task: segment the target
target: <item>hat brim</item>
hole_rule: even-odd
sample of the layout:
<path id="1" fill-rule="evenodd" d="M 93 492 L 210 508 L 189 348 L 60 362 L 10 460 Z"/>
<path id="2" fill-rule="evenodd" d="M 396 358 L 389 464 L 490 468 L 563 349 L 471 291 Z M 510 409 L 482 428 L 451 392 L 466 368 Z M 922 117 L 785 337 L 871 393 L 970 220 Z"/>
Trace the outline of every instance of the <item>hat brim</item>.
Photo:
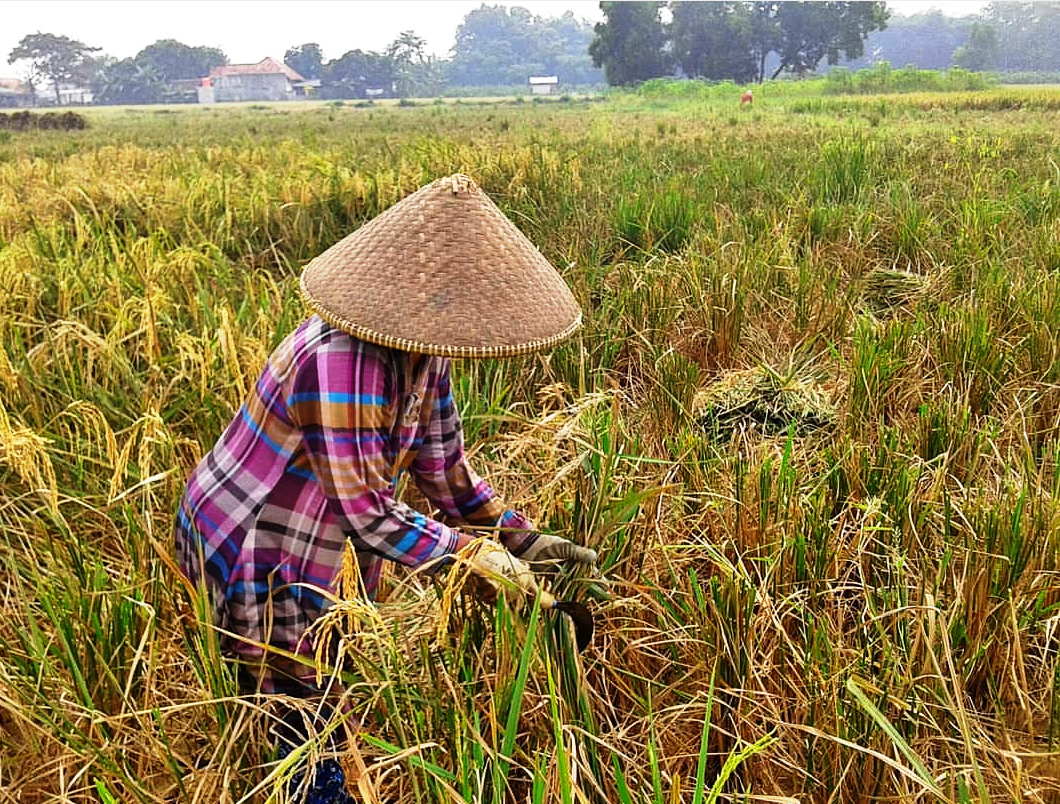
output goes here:
<path id="1" fill-rule="evenodd" d="M 582 323 L 581 311 L 563 277 L 472 180 L 458 175 L 434 181 L 394 205 L 312 260 L 301 274 L 301 291 L 309 307 L 332 325 L 356 337 L 394 349 L 450 357 L 506 357 L 551 349 L 570 337 Z"/>

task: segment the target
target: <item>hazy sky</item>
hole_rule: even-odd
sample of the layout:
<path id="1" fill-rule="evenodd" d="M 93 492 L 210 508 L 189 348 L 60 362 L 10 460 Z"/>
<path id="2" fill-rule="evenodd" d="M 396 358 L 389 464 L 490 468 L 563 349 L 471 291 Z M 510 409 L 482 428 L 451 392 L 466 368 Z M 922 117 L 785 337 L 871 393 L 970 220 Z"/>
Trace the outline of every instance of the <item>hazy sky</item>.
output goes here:
<path id="1" fill-rule="evenodd" d="M 191 46 L 220 47 L 232 63 L 253 63 L 269 55 L 280 60 L 288 48 L 314 41 L 320 45 L 327 61 L 354 49 L 382 51 L 404 30 L 412 30 L 427 41 L 427 51 L 446 58 L 454 42 L 456 30 L 468 12 L 482 6 L 482 0 L 0 0 L 0 75 L 18 75 L 20 64 L 8 65 L 8 54 L 26 34 L 40 32 L 64 35 L 102 49 L 105 54 L 118 58 L 130 57 L 159 39 L 174 39 Z M 486 0 L 488 5 L 522 6 L 538 16 L 556 17 L 571 9 L 577 18 L 596 22 L 602 18 L 596 0 Z M 986 4 L 982 2 L 940 2 L 905 0 L 888 4 L 896 13 L 911 14 L 934 7 L 955 16 L 975 13 Z"/>

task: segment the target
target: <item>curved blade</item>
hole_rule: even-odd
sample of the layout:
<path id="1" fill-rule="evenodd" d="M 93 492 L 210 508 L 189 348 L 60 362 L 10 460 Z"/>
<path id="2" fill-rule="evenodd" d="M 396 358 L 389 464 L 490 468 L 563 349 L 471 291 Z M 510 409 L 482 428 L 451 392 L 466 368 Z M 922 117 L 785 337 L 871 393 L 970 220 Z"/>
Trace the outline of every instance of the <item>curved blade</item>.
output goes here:
<path id="1" fill-rule="evenodd" d="M 594 631 L 594 620 L 591 612 L 585 605 L 575 601 L 556 601 L 553 607 L 557 610 L 566 613 L 574 623 L 576 643 L 579 653 L 584 651 L 591 641 Z"/>

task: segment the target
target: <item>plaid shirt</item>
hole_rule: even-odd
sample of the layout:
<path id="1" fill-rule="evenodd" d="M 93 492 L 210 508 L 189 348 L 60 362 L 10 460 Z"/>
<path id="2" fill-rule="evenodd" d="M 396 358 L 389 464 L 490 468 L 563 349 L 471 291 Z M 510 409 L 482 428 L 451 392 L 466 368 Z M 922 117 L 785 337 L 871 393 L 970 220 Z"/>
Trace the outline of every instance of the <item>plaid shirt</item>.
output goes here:
<path id="1" fill-rule="evenodd" d="M 260 660 L 263 652 L 253 641 L 305 655 L 313 651 L 305 632 L 327 606 L 320 589 L 331 589 L 347 538 L 353 541 L 367 595 L 375 597 L 383 558 L 413 567 L 453 552 L 457 535 L 448 525 L 419 513 L 396 499 L 396 482 L 404 470 L 447 521 L 511 528 L 502 539 L 516 553 L 534 538 L 529 521 L 506 507 L 466 462 L 458 410 L 451 394 L 448 358 L 422 356 L 414 366 L 409 354 L 359 340 L 311 315 L 274 352 L 237 416 L 191 475 L 179 507 L 175 530 L 176 551 L 182 570 L 192 581 L 205 583 L 215 607 L 215 623 L 245 639 L 224 639 L 226 649 L 247 660 Z M 262 689 L 279 686 L 267 673 L 261 673 Z"/>

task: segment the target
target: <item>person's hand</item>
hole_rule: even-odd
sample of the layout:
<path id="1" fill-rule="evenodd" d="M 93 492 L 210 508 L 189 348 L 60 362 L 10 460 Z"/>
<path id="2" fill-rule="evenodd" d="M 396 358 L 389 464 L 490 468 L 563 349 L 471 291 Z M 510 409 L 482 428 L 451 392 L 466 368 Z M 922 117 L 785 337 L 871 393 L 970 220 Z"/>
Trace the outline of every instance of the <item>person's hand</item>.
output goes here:
<path id="1" fill-rule="evenodd" d="M 486 583 L 479 588 L 479 597 L 487 598 L 487 602 L 495 602 L 497 592 L 503 593 L 509 602 L 515 602 L 528 595 L 536 595 L 538 588 L 534 575 L 527 563 L 514 556 L 504 547 L 496 542 L 485 539 L 467 548 L 474 553 L 469 557 L 470 565 L 476 576 Z M 492 590 L 492 596 L 488 594 L 482 586 Z"/>
<path id="2" fill-rule="evenodd" d="M 538 534 L 536 539 L 526 549 L 519 553 L 519 558 L 536 568 L 540 565 L 554 562 L 569 561 L 591 565 L 596 563 L 598 556 L 594 550 L 576 544 L 564 538 L 548 534 Z"/>

